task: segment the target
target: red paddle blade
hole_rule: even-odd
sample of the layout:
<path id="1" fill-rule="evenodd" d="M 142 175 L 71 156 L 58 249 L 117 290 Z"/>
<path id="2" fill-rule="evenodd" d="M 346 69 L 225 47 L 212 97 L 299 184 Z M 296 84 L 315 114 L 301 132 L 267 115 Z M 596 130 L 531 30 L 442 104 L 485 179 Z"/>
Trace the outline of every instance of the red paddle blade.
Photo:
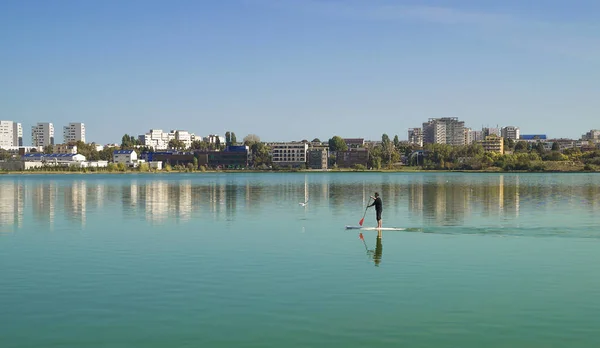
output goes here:
<path id="1" fill-rule="evenodd" d="M 364 221 L 364 218 L 363 218 L 359 221 L 359 225 L 362 226 Z"/>

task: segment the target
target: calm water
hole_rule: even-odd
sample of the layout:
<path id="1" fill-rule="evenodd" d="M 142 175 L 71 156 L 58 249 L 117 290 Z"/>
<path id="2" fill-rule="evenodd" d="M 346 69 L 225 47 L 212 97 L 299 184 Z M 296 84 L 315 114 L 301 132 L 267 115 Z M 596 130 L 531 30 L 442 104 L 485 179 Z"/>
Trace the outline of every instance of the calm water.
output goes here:
<path id="1" fill-rule="evenodd" d="M 284 174 L 227 174 L 0 176 L 0 347 L 536 347 L 600 347 L 600 174 L 474 174 L 288 173 Z M 383 222 L 386 227 L 408 227 L 408 232 L 387 231 L 379 241 L 375 231 L 364 231 L 364 243 L 357 231 L 344 230 L 344 225 L 357 225 L 374 190 L 380 192 L 384 203 Z M 364 226 L 375 226 L 374 211 L 368 210 Z M 308 199 L 306 207 L 297 204 Z"/>

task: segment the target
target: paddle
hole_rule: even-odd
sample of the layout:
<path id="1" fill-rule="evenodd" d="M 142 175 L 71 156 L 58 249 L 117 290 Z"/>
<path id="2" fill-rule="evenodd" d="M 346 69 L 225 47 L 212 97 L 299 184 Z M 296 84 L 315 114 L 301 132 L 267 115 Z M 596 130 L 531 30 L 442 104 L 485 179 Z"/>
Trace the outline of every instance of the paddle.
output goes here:
<path id="1" fill-rule="evenodd" d="M 366 215 L 367 210 L 369 206 L 367 206 L 365 210 L 364 214 L 362 218 L 359 222 L 359 225 L 362 226 L 364 221 L 364 219 Z M 370 198 L 369 201 L 370 203 Z"/>
<path id="2" fill-rule="evenodd" d="M 368 248 L 365 241 L 362 233 L 359 233 L 359 238 L 362 240 L 366 250 L 368 253 Z"/>

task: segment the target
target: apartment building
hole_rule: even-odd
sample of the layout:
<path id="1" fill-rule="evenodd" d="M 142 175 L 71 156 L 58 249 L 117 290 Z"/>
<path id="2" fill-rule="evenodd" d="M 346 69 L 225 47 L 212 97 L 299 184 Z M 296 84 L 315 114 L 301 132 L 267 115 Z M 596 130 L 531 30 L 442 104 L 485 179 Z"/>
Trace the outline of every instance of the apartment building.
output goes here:
<path id="1" fill-rule="evenodd" d="M 151 129 L 146 133 L 138 137 L 142 145 L 146 146 L 151 147 L 155 150 L 167 150 L 170 139 L 175 139 L 175 134 L 171 133 L 164 132 L 160 129 Z"/>
<path id="2" fill-rule="evenodd" d="M 0 121 L 0 148 L 7 149 L 23 146 L 22 133 L 22 125 L 19 123 L 11 121 Z"/>
<path id="3" fill-rule="evenodd" d="M 504 154 L 504 139 L 494 134 L 486 136 L 481 142 L 480 142 L 483 147 L 484 151 L 489 152 L 493 152 L 501 154 Z"/>
<path id="4" fill-rule="evenodd" d="M 32 145 L 36 147 L 44 147 L 50 145 L 54 145 L 54 127 L 52 123 L 38 123 L 32 127 Z"/>
<path id="5" fill-rule="evenodd" d="M 271 144 L 272 152 L 272 163 L 281 166 L 294 166 L 294 167 L 306 164 L 307 160 L 308 143 L 293 143 L 275 143 Z"/>
<path id="6" fill-rule="evenodd" d="M 455 117 L 447 117 L 445 118 L 430 118 L 428 122 L 423 123 L 423 143 L 456 145 L 465 145 L 464 121 L 460 121 Z"/>
<path id="7" fill-rule="evenodd" d="M 422 128 L 409 128 L 408 131 L 408 142 L 411 144 L 423 147 L 423 133 Z"/>
<path id="8" fill-rule="evenodd" d="M 79 141 L 86 143 L 86 132 L 84 123 L 69 123 L 69 125 L 63 127 L 63 135 L 65 144 L 72 143 Z"/>
<path id="9" fill-rule="evenodd" d="M 507 139 L 518 140 L 520 137 L 520 131 L 519 127 L 511 126 L 504 126 L 501 131 L 501 135 L 502 137 Z"/>

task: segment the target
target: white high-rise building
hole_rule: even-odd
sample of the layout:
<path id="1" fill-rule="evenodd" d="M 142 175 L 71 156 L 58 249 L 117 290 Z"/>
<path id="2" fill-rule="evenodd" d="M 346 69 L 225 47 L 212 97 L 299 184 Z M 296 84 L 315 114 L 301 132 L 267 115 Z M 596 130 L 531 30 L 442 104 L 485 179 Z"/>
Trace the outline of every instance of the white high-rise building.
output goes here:
<path id="1" fill-rule="evenodd" d="M 502 128 L 501 132 L 501 136 L 506 139 L 518 140 L 520 137 L 520 130 L 518 127 L 512 126 L 507 126 Z"/>
<path id="2" fill-rule="evenodd" d="M 63 130 L 64 142 L 66 144 L 73 142 L 81 141 L 84 143 L 86 142 L 85 137 L 86 132 L 84 123 L 69 123 L 69 126 L 64 126 Z"/>
<path id="3" fill-rule="evenodd" d="M 19 147 L 23 146 L 23 132 L 22 125 L 21 123 L 13 122 L 13 146 L 19 146 Z"/>
<path id="4" fill-rule="evenodd" d="M 32 145 L 38 147 L 42 147 L 50 145 L 54 145 L 54 127 L 52 123 L 37 123 L 37 125 L 32 127 Z"/>
<path id="5" fill-rule="evenodd" d="M 22 135 L 22 128 L 21 124 L 16 122 L 10 121 L 0 121 L 0 148 L 5 148 L 23 146 Z"/>
<path id="6" fill-rule="evenodd" d="M 192 143 L 195 139 L 195 135 L 194 134 L 184 130 L 171 130 L 169 134 L 173 134 L 174 139 L 178 140 L 184 143 L 186 147 L 186 148 L 190 148 Z"/>
<path id="7" fill-rule="evenodd" d="M 0 121 L 0 148 L 5 148 L 12 147 L 14 144 L 14 133 L 13 122 L 11 121 Z"/>
<path id="8" fill-rule="evenodd" d="M 458 118 L 452 117 L 447 117 L 443 118 L 435 118 L 429 119 L 429 121 L 423 124 L 423 142 L 426 143 L 440 144 L 457 145 L 465 145 L 464 121 L 459 121 Z"/>
<path id="9" fill-rule="evenodd" d="M 175 139 L 175 134 L 167 133 L 159 129 L 152 129 L 144 135 L 139 136 L 139 138 L 142 142 L 144 146 L 152 147 L 155 150 L 167 150 L 170 139 Z"/>

